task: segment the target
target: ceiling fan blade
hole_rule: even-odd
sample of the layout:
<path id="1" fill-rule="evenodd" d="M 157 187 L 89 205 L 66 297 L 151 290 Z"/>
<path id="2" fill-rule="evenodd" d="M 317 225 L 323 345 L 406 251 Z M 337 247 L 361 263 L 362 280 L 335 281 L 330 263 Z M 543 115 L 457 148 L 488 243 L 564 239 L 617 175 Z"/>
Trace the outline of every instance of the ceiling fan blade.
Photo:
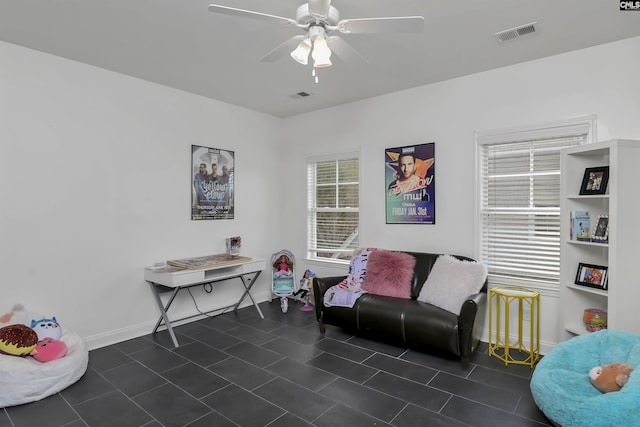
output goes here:
<path id="1" fill-rule="evenodd" d="M 330 8 L 331 0 L 308 0 L 309 11 L 313 17 L 322 18 L 327 18 Z"/>
<path id="2" fill-rule="evenodd" d="M 332 52 L 349 65 L 358 68 L 363 68 L 369 65 L 369 63 L 360 53 L 338 36 L 328 36 L 327 42 Z"/>
<path id="3" fill-rule="evenodd" d="M 279 45 L 264 56 L 260 60 L 260 62 L 274 62 L 278 59 L 289 54 L 294 50 L 297 46 L 306 36 L 302 35 L 297 35 L 287 40 Z"/>
<path id="4" fill-rule="evenodd" d="M 279 24 L 298 26 L 298 23 L 294 19 L 252 11 L 230 7 L 215 4 L 211 4 L 207 7 L 210 12 L 251 18 L 264 20 Z"/>
<path id="5" fill-rule="evenodd" d="M 346 34 L 355 33 L 399 32 L 419 32 L 423 31 L 424 23 L 424 18 L 421 16 L 410 16 L 406 17 L 388 17 L 372 18 L 350 19 L 341 20 L 337 25 L 337 29 L 341 32 Z"/>

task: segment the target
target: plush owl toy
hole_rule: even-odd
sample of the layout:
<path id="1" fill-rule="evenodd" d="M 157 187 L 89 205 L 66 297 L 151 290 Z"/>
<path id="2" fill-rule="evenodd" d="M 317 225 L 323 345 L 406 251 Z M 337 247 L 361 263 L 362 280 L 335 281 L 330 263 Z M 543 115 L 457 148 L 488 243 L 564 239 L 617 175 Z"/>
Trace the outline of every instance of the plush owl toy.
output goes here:
<path id="1" fill-rule="evenodd" d="M 59 340 L 61 336 L 61 328 L 57 321 L 55 316 L 50 319 L 46 319 L 34 320 L 31 321 L 31 328 L 37 333 L 39 342 L 47 338 L 51 338 Z"/>
<path id="2" fill-rule="evenodd" d="M 605 393 L 618 391 L 627 383 L 630 374 L 633 370 L 633 368 L 630 364 L 618 362 L 602 366 L 596 366 L 590 370 L 589 375 L 591 382 L 600 392 Z"/>

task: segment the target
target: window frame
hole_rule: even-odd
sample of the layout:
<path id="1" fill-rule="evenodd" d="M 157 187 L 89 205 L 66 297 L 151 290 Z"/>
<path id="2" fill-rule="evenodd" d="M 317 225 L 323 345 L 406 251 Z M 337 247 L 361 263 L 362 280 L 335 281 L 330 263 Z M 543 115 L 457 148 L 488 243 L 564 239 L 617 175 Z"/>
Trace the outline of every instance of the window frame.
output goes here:
<path id="1" fill-rule="evenodd" d="M 356 212 L 358 215 L 357 226 L 358 238 L 360 242 L 362 238 L 361 228 L 360 207 L 362 199 L 362 178 L 363 174 L 361 150 L 353 150 L 344 152 L 332 153 L 321 155 L 310 155 L 306 156 L 305 164 L 307 193 L 306 206 L 306 228 L 305 245 L 306 259 L 315 262 L 326 263 L 349 264 L 350 255 L 355 248 L 344 249 L 342 253 L 349 255 L 348 259 L 344 259 L 334 258 L 340 250 L 336 250 L 333 257 L 320 257 L 317 255 L 318 251 L 315 226 L 317 222 L 316 215 L 320 212 Z M 358 164 L 358 174 L 357 181 L 358 189 L 357 193 L 358 201 L 358 207 L 343 207 L 319 208 L 315 206 L 317 182 L 311 183 L 310 167 L 324 161 L 357 160 Z M 336 187 L 339 186 L 338 176 L 336 176 Z M 352 184 L 353 180 L 348 182 Z"/>
<path id="2" fill-rule="evenodd" d="M 491 273 L 491 262 L 486 257 L 484 251 L 484 243 L 485 243 L 483 226 L 484 222 L 484 196 L 483 153 L 484 147 L 497 144 L 518 143 L 529 141 L 560 139 L 583 135 L 582 145 L 593 143 L 596 133 L 597 119 L 595 115 L 579 117 L 578 118 L 522 127 L 518 127 L 474 133 L 475 145 L 476 188 L 475 195 L 475 213 L 474 220 L 476 257 L 479 261 L 487 263 L 489 267 L 489 287 L 504 285 L 513 285 L 524 286 L 532 289 L 557 295 L 559 291 L 559 271 L 558 275 L 558 283 L 554 285 L 533 281 L 524 284 L 521 278 L 505 275 L 497 277 Z M 560 251 L 560 241 L 558 241 L 558 258 Z M 563 220 L 559 216 L 559 221 Z M 559 204 L 557 209 L 559 213 Z"/>

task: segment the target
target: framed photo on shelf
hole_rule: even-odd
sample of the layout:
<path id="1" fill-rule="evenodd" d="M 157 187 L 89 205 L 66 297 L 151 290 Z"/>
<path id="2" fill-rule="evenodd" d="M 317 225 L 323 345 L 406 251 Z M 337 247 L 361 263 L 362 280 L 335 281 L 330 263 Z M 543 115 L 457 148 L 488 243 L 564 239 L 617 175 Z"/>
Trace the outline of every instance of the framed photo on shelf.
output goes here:
<path id="1" fill-rule="evenodd" d="M 592 233 L 591 240 L 595 242 L 604 243 L 608 242 L 609 219 L 608 215 L 601 215 L 597 217 L 596 225 L 592 229 Z"/>
<path id="2" fill-rule="evenodd" d="M 605 194 L 609 177 L 609 166 L 586 168 L 584 174 L 579 194 L 582 195 L 592 195 Z"/>
<path id="3" fill-rule="evenodd" d="M 579 263 L 575 284 L 605 290 L 607 289 L 607 279 L 608 267 L 589 264 Z"/>

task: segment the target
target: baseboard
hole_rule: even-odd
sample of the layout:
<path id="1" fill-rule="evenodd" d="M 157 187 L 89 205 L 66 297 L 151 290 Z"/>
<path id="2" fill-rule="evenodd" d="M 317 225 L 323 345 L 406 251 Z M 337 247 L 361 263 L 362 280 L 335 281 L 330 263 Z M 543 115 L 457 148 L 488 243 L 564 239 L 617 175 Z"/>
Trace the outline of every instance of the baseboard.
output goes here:
<path id="1" fill-rule="evenodd" d="M 551 351 L 558 343 L 548 341 L 540 340 L 540 355 L 544 355 Z M 489 342 L 489 335 L 488 330 L 484 330 L 481 336 L 480 341 L 487 343 Z M 515 342 L 517 339 L 517 335 L 510 335 L 510 342 Z M 526 343 L 528 341 L 528 337 L 524 337 Z"/>
<path id="2" fill-rule="evenodd" d="M 110 331 L 84 338 L 86 344 L 89 350 L 93 350 L 150 334 L 157 321 L 157 317 L 156 319 L 145 322 Z M 174 327 L 204 319 L 207 315 L 198 315 L 182 321 L 171 322 Z M 198 313 L 193 311 L 175 312 L 169 311 L 169 317 L 176 319 L 194 315 Z M 238 308 L 243 308 L 252 305 L 250 301 L 246 301 Z M 220 306 L 221 308 L 234 303 L 231 301 Z M 266 301 L 266 295 L 264 300 L 260 300 L 256 299 L 257 304 Z M 206 308 L 206 310 L 218 310 L 214 307 L 212 308 Z M 159 330 L 166 330 L 164 326 Z"/>

